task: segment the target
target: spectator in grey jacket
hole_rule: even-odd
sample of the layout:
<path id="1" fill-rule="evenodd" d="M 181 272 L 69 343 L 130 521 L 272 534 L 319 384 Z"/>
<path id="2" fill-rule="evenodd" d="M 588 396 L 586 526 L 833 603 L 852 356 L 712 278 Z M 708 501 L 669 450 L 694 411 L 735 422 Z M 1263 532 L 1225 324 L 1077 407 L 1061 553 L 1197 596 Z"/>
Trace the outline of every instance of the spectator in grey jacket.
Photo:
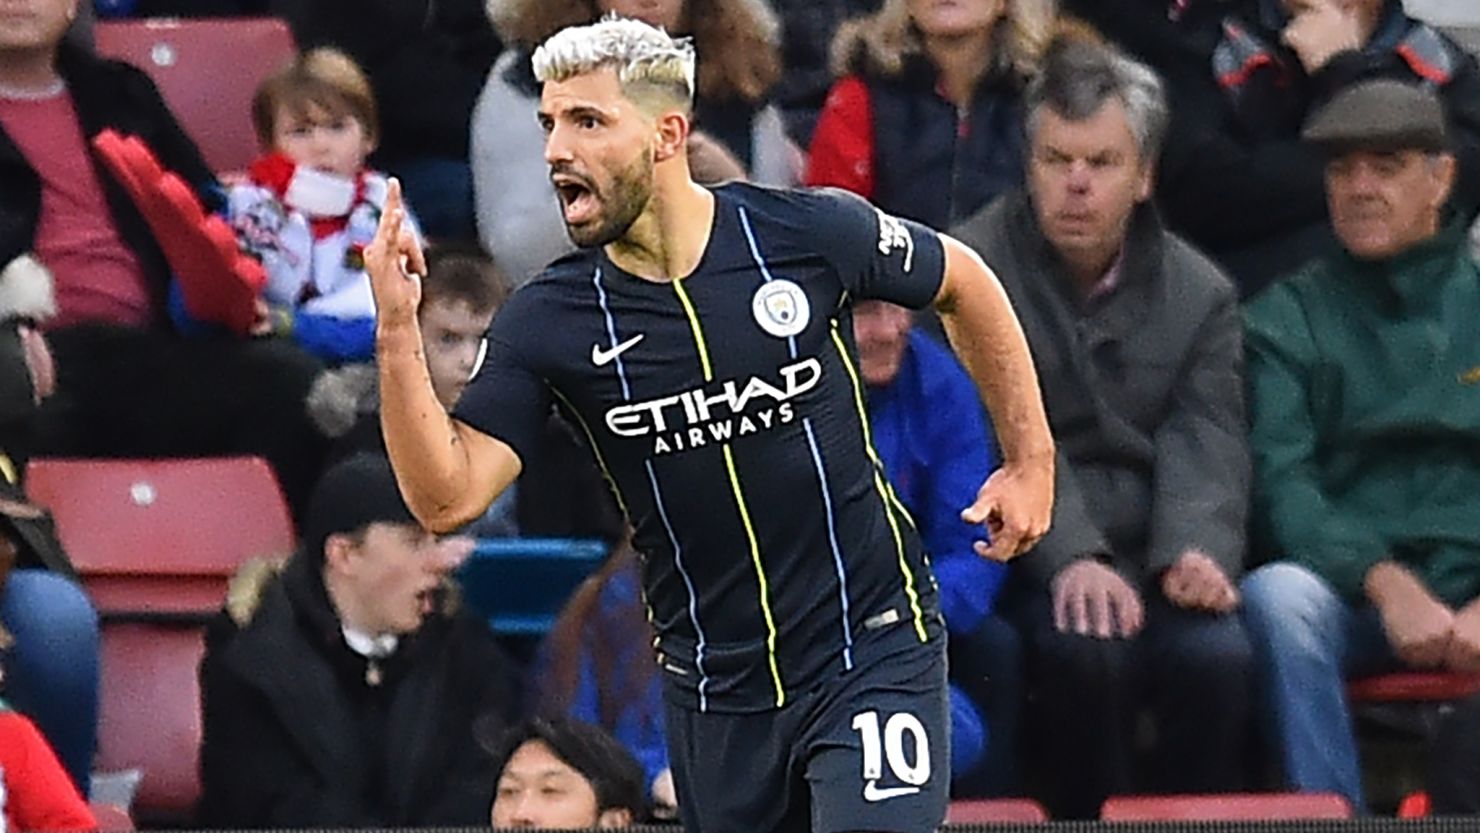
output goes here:
<path id="1" fill-rule="evenodd" d="M 1012 299 L 1033 351 L 1061 458 L 1052 530 L 1013 570 L 1004 604 L 1023 632 L 1038 724 L 1049 730 L 1029 743 L 1045 764 L 1040 796 L 1055 818 L 1093 817 L 1108 794 L 1145 791 L 1221 792 L 1240 788 L 1241 745 L 1247 736 L 1250 647 L 1234 610 L 1239 601 L 1235 582 L 1242 568 L 1249 468 L 1240 377 L 1241 337 L 1233 285 L 1212 263 L 1165 229 L 1147 200 L 1168 113 L 1160 81 L 1150 69 L 1086 39 L 1061 39 L 1050 48 L 1042 75 L 1028 90 L 1028 190 L 1003 197 L 953 232 L 991 263 Z M 1149 773 L 1137 773 L 1133 727 L 1141 707 L 1149 705 L 1158 728 Z"/>

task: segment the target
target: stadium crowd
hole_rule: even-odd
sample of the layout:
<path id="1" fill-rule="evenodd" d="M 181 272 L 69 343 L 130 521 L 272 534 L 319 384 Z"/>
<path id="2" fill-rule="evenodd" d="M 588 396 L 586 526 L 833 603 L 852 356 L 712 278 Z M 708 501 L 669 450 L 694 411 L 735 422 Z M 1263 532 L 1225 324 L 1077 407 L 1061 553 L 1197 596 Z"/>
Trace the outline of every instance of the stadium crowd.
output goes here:
<path id="1" fill-rule="evenodd" d="M 1094 818 L 1110 795 L 1283 791 L 1337 793 L 1359 814 L 1373 812 L 1344 681 L 1401 668 L 1480 674 L 1480 399 L 1480 71 L 1473 53 L 1393 0 L 394 0 L 0 0 L 0 830 L 95 829 L 87 807 L 99 721 L 99 620 L 70 564 L 23 489 L 28 459 L 260 455 L 272 464 L 300 533 L 291 557 L 243 565 L 205 639 L 199 825 L 234 829 L 378 826 L 610 827 L 673 818 L 678 804 L 636 548 L 576 426 L 550 415 L 544 461 L 458 536 L 437 538 L 414 521 L 383 455 L 375 377 L 376 310 L 364 264 L 393 176 L 404 182 L 413 232 L 429 249 L 419 320 L 432 386 L 449 412 L 480 365 L 488 323 L 551 260 L 572 251 L 546 167 L 531 52 L 555 31 L 615 12 L 692 37 L 699 57 L 690 163 L 699 182 L 842 188 L 970 245 L 1001 280 L 1031 348 L 1058 454 L 1053 527 L 1035 549 L 1007 565 L 981 558 L 961 514 L 1000 459 L 991 421 L 934 316 L 871 300 L 848 316 L 877 457 L 930 553 L 949 642 L 952 796 L 1031 796 L 1056 819 Z M 287 22 L 302 52 L 265 78 L 249 108 L 261 155 L 245 170 L 213 171 L 144 71 L 97 55 L 87 40 L 96 21 L 165 14 L 273 15 Z M 513 651 L 456 601 L 455 575 L 477 537 L 599 537 L 610 550 L 532 656 Z M 1434 813 L 1480 813 L 1480 699 L 1460 703 L 1436 734 L 1427 786 Z M 171 185 L 156 193 L 136 173 L 153 165 Z M 196 244 L 224 227 L 233 246 Z M 139 140 L 116 152 L 105 136 Z"/>

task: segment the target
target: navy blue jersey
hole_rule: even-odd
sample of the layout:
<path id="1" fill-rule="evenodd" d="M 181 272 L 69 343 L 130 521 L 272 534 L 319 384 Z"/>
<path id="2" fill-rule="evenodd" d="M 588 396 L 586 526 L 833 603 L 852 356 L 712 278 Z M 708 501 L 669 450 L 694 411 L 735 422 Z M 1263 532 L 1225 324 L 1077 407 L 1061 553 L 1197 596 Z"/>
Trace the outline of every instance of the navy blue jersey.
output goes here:
<path id="1" fill-rule="evenodd" d="M 538 278 L 514 293 L 491 326 L 485 361 L 456 408 L 456 418 L 507 443 L 531 466 L 548 407 L 557 406 L 584 434 L 632 525 L 644 568 L 644 591 L 670 696 L 701 710 L 747 712 L 779 707 L 823 677 L 855 666 L 855 644 L 867 630 L 908 627 L 924 642 L 940 629 L 935 582 L 913 523 L 889 486 L 870 439 L 851 323 L 851 301 L 876 297 L 919 309 L 934 299 L 943 278 L 944 254 L 939 236 L 924 226 L 885 215 L 855 196 L 838 191 L 789 191 L 734 184 L 715 189 L 715 221 L 700 263 L 690 276 L 669 283 L 645 280 L 618 269 L 601 250 L 586 250 L 555 262 Z"/>

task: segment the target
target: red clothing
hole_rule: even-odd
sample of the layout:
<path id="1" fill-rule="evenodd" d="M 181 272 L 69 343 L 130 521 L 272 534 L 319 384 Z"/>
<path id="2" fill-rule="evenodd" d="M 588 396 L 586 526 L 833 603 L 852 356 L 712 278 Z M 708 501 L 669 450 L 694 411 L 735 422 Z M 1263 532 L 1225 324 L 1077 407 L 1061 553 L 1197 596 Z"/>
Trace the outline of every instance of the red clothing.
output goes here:
<path id="1" fill-rule="evenodd" d="M 3 809 L 6 829 L 12 833 L 31 831 L 95 831 L 98 827 L 92 813 L 49 745 L 29 719 L 13 711 L 2 711 L 0 715 L 0 773 L 3 777 L 4 796 Z"/>
<path id="2" fill-rule="evenodd" d="M 872 200 L 874 196 L 874 158 L 873 121 L 868 86 L 858 76 L 847 76 L 837 82 L 829 94 L 819 117 L 810 149 L 804 180 L 806 185 L 840 187 Z"/>
<path id="3" fill-rule="evenodd" d="M 142 265 L 123 240 L 115 224 L 70 94 L 66 91 L 43 99 L 13 99 L 0 97 L 0 124 L 39 175 L 42 189 L 41 208 L 34 245 L 35 254 L 54 274 L 58 313 L 46 326 L 56 328 L 92 321 L 142 328 L 150 326 L 155 318 L 151 294 Z"/>

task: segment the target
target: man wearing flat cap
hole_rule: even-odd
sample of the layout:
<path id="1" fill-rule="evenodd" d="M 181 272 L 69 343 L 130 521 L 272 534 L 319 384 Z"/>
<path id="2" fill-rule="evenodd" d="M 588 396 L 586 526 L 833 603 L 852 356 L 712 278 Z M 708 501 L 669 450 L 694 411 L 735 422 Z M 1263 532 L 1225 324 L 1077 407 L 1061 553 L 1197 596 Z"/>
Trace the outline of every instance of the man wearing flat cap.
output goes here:
<path id="1" fill-rule="evenodd" d="M 384 456 L 357 455 L 327 471 L 311 497 L 300 548 L 284 566 L 251 563 L 232 581 L 223 615 L 209 627 L 201 675 L 203 726 L 201 825 L 211 827 L 254 828 L 471 826 L 486 823 L 496 775 L 495 763 L 474 737 L 474 723 L 509 718 L 513 705 L 510 669 L 483 622 L 457 610 L 443 592 L 444 581 L 461 558 L 417 523 L 403 502 Z"/>
<path id="2" fill-rule="evenodd" d="M 1441 105 L 1424 87 L 1381 81 L 1354 86 L 1313 116 L 1303 135 L 1327 155 L 1325 178 L 1332 225 L 1344 251 L 1316 261 L 1258 296 L 1245 313 L 1254 479 L 1252 518 L 1257 558 L 1274 560 L 1243 581 L 1246 622 L 1263 668 L 1272 724 L 1289 785 L 1295 790 L 1337 792 L 1365 811 L 1357 753 L 1344 694 L 1344 679 L 1403 668 L 1480 672 L 1480 459 L 1480 269 L 1469 250 L 1464 223 L 1444 209 L 1456 175 Z"/>

